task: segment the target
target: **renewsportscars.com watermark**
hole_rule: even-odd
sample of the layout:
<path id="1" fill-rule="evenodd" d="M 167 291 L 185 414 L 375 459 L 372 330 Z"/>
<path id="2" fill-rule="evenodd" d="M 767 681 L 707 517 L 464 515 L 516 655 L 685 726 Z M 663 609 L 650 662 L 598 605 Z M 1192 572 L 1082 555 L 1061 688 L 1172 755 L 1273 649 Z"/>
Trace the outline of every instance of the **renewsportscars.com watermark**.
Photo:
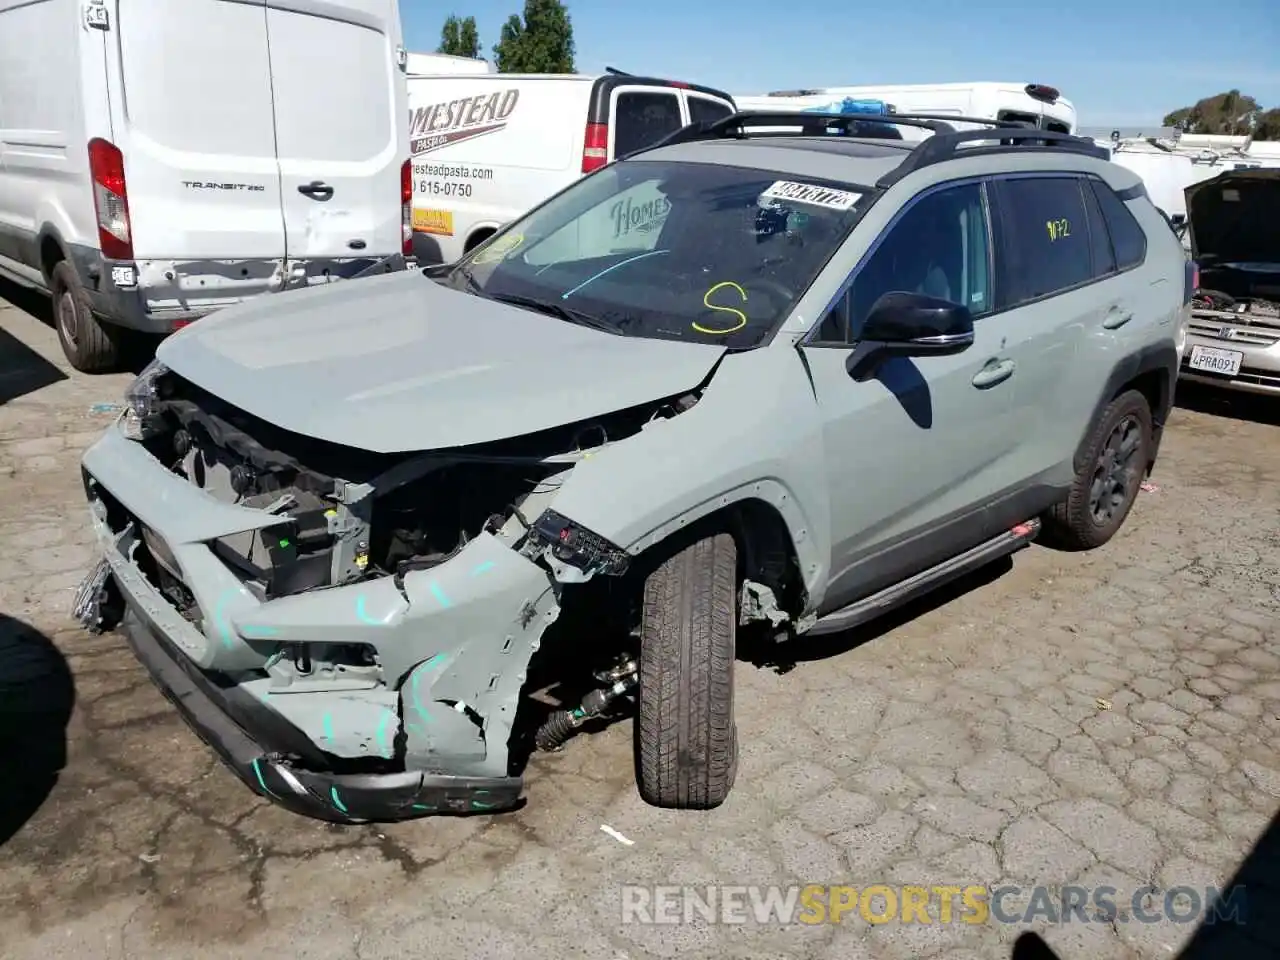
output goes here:
<path id="1" fill-rule="evenodd" d="M 690 885 L 622 886 L 622 922 L 645 924 L 831 924 L 859 920 L 872 924 L 979 924 L 1080 923 L 1246 923 L 1246 888 L 1142 887 L 1126 896 L 1114 887 L 1050 886 L 924 886 L 875 884 L 862 887 L 835 885 L 776 886 Z"/>

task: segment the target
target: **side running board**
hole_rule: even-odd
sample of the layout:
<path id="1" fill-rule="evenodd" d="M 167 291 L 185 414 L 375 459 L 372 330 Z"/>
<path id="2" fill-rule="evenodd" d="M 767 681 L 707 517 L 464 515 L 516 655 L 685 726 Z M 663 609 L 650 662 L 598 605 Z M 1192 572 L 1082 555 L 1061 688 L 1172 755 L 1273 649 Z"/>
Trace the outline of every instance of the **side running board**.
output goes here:
<path id="1" fill-rule="evenodd" d="M 824 616 L 800 636 L 804 637 L 837 633 L 873 620 L 945 584 L 1029 545 L 1041 531 L 1041 521 L 1037 518 L 1028 521 L 942 563 Z"/>

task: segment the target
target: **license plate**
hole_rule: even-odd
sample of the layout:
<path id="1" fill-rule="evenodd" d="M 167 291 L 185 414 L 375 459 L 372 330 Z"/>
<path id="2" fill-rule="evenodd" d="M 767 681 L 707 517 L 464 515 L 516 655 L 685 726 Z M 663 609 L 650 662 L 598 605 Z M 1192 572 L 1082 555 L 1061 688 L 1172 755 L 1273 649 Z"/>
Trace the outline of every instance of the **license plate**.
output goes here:
<path id="1" fill-rule="evenodd" d="M 1187 366 L 1194 370 L 1232 376 L 1236 376 L 1239 372 L 1243 357 L 1241 352 L 1196 345 L 1192 347 Z"/>

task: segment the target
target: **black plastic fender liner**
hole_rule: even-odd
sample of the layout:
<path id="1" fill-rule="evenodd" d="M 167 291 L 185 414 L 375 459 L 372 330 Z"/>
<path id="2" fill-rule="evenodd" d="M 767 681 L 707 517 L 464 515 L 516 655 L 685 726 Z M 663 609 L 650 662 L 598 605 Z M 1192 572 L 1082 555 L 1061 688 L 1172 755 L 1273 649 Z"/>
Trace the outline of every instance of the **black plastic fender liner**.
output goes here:
<path id="1" fill-rule="evenodd" d="M 276 750 L 268 749 L 256 736 L 260 718 L 246 714 L 242 704 L 228 704 L 228 691 L 218 686 L 179 651 L 175 650 L 140 613 L 130 608 L 120 627 L 131 649 L 163 693 L 177 708 L 190 727 L 252 791 L 283 807 L 315 819 L 341 823 L 398 821 L 439 813 L 461 814 L 498 812 L 519 807 L 523 783 L 522 777 L 484 778 L 412 771 L 375 774 L 346 774 L 311 770 L 291 764 Z M 267 735 L 278 743 L 282 737 L 282 725 L 305 737 L 285 719 L 264 706 L 276 718 Z"/>

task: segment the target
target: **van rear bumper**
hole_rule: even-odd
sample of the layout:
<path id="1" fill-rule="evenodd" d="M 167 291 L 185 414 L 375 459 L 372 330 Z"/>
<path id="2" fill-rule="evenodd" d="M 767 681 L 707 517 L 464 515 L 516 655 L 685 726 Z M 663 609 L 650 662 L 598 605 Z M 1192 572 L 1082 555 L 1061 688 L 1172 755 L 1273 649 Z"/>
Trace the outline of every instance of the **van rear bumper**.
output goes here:
<path id="1" fill-rule="evenodd" d="M 407 269 L 403 255 L 290 261 L 287 280 L 282 260 L 153 260 L 119 261 L 104 258 L 98 249 L 74 246 L 69 253 L 96 315 L 115 325 L 147 333 L 165 335 L 190 322 L 226 307 L 258 296 L 371 274 Z"/>

